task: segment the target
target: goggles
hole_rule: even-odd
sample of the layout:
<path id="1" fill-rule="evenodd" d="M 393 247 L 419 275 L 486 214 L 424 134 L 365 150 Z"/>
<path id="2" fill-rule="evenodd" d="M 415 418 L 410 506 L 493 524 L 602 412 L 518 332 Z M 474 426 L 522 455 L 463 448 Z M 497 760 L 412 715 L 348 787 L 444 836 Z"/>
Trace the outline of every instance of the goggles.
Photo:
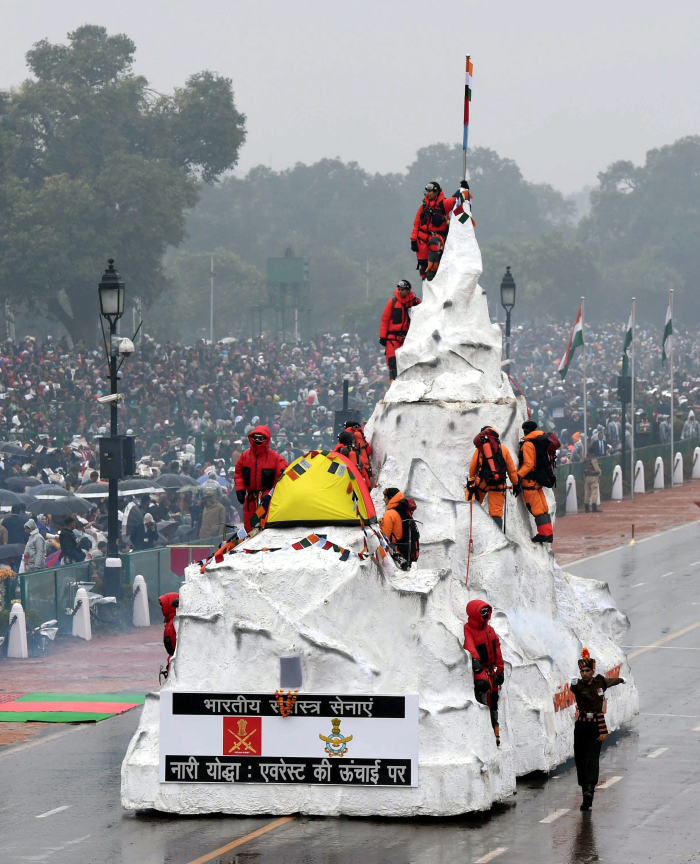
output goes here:
<path id="1" fill-rule="evenodd" d="M 264 435 L 259 433 L 251 436 L 251 440 L 255 443 L 260 444 L 264 443 L 266 439 Z"/>

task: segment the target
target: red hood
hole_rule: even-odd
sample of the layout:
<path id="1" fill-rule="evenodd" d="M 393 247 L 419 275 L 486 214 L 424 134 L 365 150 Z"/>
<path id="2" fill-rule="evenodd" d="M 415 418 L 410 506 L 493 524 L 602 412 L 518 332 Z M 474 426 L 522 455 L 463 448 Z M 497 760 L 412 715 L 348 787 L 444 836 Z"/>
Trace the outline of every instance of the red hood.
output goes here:
<path id="1" fill-rule="evenodd" d="M 159 597 L 159 601 L 164 618 L 165 623 L 171 621 L 176 616 L 177 608 L 172 605 L 174 600 L 179 600 L 179 594 L 176 592 L 171 592 Z"/>
<path id="2" fill-rule="evenodd" d="M 484 629 L 490 619 L 492 612 L 492 607 L 483 600 L 476 599 L 469 602 L 466 607 L 469 625 L 475 629 Z M 489 610 L 487 620 L 482 619 L 480 612 L 485 607 Z"/>
<path id="3" fill-rule="evenodd" d="M 415 294 L 412 290 L 408 292 L 405 298 L 401 297 L 397 288 L 394 292 L 394 296 L 398 304 L 409 307 L 409 308 L 413 306 L 416 299 L 417 299 Z"/>
<path id="4" fill-rule="evenodd" d="M 266 453 L 269 449 L 271 434 L 270 429 L 264 425 L 260 425 L 256 427 L 249 433 L 248 438 L 251 449 L 256 456 L 261 456 Z M 253 434 L 260 434 L 264 435 L 266 440 L 263 444 L 257 444 L 253 442 L 252 437 Z"/>

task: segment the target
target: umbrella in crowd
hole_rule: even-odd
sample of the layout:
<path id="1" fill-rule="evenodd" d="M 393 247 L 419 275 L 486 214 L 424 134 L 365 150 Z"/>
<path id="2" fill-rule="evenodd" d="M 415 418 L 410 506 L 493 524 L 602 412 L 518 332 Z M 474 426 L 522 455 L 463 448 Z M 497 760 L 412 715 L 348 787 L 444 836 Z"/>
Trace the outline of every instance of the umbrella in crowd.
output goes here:
<path id="1" fill-rule="evenodd" d="M 5 561 L 20 558 L 24 552 L 25 544 L 18 543 L 16 544 L 7 544 L 0 546 L 0 561 Z"/>
<path id="2" fill-rule="evenodd" d="M 95 482 L 82 485 L 77 491 L 79 497 L 87 499 L 98 498 L 104 498 L 108 497 L 108 484 L 103 482 Z"/>
<path id="3" fill-rule="evenodd" d="M 35 477 L 23 476 L 12 476 L 5 481 L 6 486 L 7 486 L 14 490 L 24 490 L 25 488 L 43 485 L 39 479 Z"/>
<path id="4" fill-rule="evenodd" d="M 231 484 L 228 479 L 224 476 L 217 475 L 215 479 L 218 484 L 225 487 L 229 487 Z M 208 482 L 215 482 L 208 474 L 206 474 L 196 480 L 197 484 L 202 485 Z"/>
<path id="5" fill-rule="evenodd" d="M 54 516 L 66 516 L 74 514 L 85 514 L 89 512 L 93 506 L 90 502 L 75 496 L 71 496 L 58 499 L 48 500 L 35 499 L 35 503 L 27 505 L 27 510 L 33 515 L 44 514 Z"/>
<path id="6" fill-rule="evenodd" d="M 195 485 L 195 481 L 192 477 L 169 473 L 158 475 L 157 481 L 159 485 L 168 490 L 192 487 Z"/>
<path id="7" fill-rule="evenodd" d="M 28 493 L 34 497 L 44 500 L 52 500 L 70 496 L 72 493 L 68 490 L 56 484 L 42 484 L 37 486 L 31 487 L 31 491 Z"/>
<path id="8" fill-rule="evenodd" d="M 156 484 L 151 480 L 144 478 L 132 478 L 119 483 L 119 497 L 131 496 L 135 496 L 147 494 L 157 494 L 165 491 L 162 486 Z"/>
<path id="9" fill-rule="evenodd" d="M 21 496 L 16 493 L 9 490 L 0 489 L 0 506 L 10 506 L 16 504 L 23 503 Z"/>
<path id="10" fill-rule="evenodd" d="M 25 451 L 23 447 L 18 444 L 11 442 L 3 442 L 0 446 L 0 453 L 5 453 L 11 455 L 25 455 Z"/>

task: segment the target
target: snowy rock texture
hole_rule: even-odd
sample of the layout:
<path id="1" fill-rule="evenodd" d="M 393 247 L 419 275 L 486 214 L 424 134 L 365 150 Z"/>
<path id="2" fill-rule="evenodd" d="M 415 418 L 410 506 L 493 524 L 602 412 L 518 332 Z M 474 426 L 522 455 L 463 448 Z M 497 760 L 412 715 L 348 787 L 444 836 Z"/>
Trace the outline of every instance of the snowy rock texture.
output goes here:
<path id="1" fill-rule="evenodd" d="M 629 683 L 608 692 L 606 721 L 611 732 L 636 714 L 638 697 L 620 642 L 628 626 L 604 583 L 571 576 L 556 568 L 551 550 L 530 543 L 535 527 L 521 500 L 508 497 L 505 536 L 480 505 L 465 502 L 464 491 L 474 435 L 486 424 L 494 425 L 515 456 L 526 408 L 501 370 L 501 331 L 489 318 L 485 294 L 478 284 L 482 261 L 471 223 L 453 220 L 439 274 L 424 289 L 424 303 L 414 310 L 410 332 L 398 355 L 398 377 L 367 425 L 380 487 L 397 486 L 417 500 L 422 556 L 409 573 L 398 570 L 388 558 L 381 567 L 374 559 L 339 561 L 337 555 L 314 547 L 299 551 L 230 555 L 201 574 L 196 566 L 188 569 L 177 616 L 178 644 L 167 689 L 228 692 L 274 692 L 279 686 L 279 656 L 302 654 L 305 693 L 419 694 L 419 786 L 402 789 L 328 786 L 159 784 L 158 776 L 158 694 L 150 695 L 122 766 L 122 802 L 125 807 L 192 814 L 205 812 L 333 815 L 442 816 L 487 808 L 513 793 L 517 774 L 551 769 L 573 755 L 574 707 L 564 684 L 576 675 L 580 648 L 587 645 L 601 672 L 620 666 Z M 495 609 L 491 622 L 501 638 L 507 674 L 500 701 L 501 747 L 497 749 L 487 709 L 474 699 L 471 664 L 462 648 L 466 603 L 473 598 L 485 599 Z M 302 529 L 270 529 L 246 542 L 248 548 L 284 546 L 309 533 Z M 363 549 L 362 531 L 330 527 L 313 530 L 354 551 Z M 470 524 L 473 543 L 466 585 Z"/>

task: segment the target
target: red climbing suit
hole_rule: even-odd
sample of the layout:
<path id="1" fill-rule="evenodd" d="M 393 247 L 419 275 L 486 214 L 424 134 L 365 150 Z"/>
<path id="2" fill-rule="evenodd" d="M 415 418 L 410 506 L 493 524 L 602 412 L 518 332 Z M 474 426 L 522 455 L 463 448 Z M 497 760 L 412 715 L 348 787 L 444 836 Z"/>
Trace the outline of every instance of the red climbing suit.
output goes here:
<path id="1" fill-rule="evenodd" d="M 488 623 L 492 613 L 492 607 L 483 600 L 476 599 L 470 601 L 466 608 L 468 619 L 464 626 L 464 647 L 473 657 L 481 662 L 484 672 L 475 674 L 475 679 L 486 680 L 486 668 L 492 668 L 498 675 L 504 671 L 504 664 L 501 651 L 499 638 L 495 631 Z M 485 606 L 488 610 L 488 616 L 485 621 L 481 616 L 481 610 Z"/>
<path id="2" fill-rule="evenodd" d="M 278 453 L 269 448 L 271 434 L 269 428 L 261 425 L 253 429 L 248 436 L 250 448 L 242 453 L 235 465 L 235 488 L 237 492 L 242 490 L 246 492 L 246 497 L 243 504 L 244 526 L 247 531 L 251 530 L 251 518 L 258 506 L 262 497 L 260 493 L 270 491 L 288 465 L 285 459 Z M 262 434 L 266 440 L 260 444 L 254 443 L 251 437 L 255 434 Z"/>
<path id="3" fill-rule="evenodd" d="M 416 241 L 418 248 L 416 253 L 418 262 L 428 261 L 428 241 L 431 234 L 438 234 L 445 240 L 449 223 L 449 217 L 457 199 L 454 197 L 446 199 L 442 189 L 435 200 L 430 201 L 425 197 L 416 214 L 413 230 L 411 234 L 411 241 Z"/>
<path id="4" fill-rule="evenodd" d="M 171 656 L 174 654 L 176 645 L 176 631 L 174 625 L 174 620 L 177 610 L 177 605 L 173 605 L 174 601 L 179 601 L 179 594 L 176 592 L 171 592 L 159 597 L 159 601 L 164 618 L 164 645 L 168 654 Z"/>
<path id="5" fill-rule="evenodd" d="M 385 351 L 388 367 L 395 372 L 396 367 L 395 352 L 403 343 L 410 327 L 410 319 L 408 310 L 420 304 L 421 300 L 417 298 L 413 291 L 409 291 L 405 298 L 401 298 L 399 291 L 395 288 L 394 295 L 387 303 L 381 319 L 379 336 L 381 340 L 386 340 Z"/>

